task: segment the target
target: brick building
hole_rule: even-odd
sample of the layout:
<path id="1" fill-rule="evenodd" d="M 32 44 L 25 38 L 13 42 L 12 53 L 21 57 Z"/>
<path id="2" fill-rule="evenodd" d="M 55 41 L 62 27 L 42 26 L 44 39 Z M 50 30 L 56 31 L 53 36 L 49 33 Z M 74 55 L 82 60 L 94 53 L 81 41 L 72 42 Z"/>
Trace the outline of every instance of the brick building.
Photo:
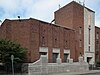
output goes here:
<path id="1" fill-rule="evenodd" d="M 99 27 L 95 27 L 95 59 L 96 63 L 98 61 L 100 61 L 100 28 Z"/>
<path id="2" fill-rule="evenodd" d="M 74 1 L 72 1 L 72 2 L 61 8 L 55 12 L 55 24 L 53 24 L 30 18 L 31 19 L 10 20 L 6 19 L 2 24 L 0 28 L 0 37 L 2 38 L 6 38 L 19 43 L 24 47 L 27 48 L 27 61 L 29 62 L 33 62 L 39 59 L 40 55 L 47 55 L 49 62 L 56 62 L 57 57 L 62 59 L 62 62 L 67 62 L 67 60 L 71 58 L 75 61 L 78 61 L 78 57 L 81 56 L 83 56 L 85 61 L 91 63 L 89 64 L 93 64 L 95 61 L 95 29 L 94 18 L 95 12 L 80 4 Z"/>
<path id="3" fill-rule="evenodd" d="M 55 62 L 57 57 L 59 57 L 63 59 L 62 61 L 66 62 L 67 58 L 68 58 L 72 57 L 71 58 L 75 59 L 75 49 L 74 38 L 75 40 L 74 35 L 74 30 L 67 28 L 59 26 L 55 25 L 57 24 L 52 24 L 41 21 L 35 19 L 29 18 L 31 19 L 21 20 L 10 20 L 6 19 L 3 23 L 0 28 L 0 35 L 1 33 L 0 37 L 3 38 L 9 39 L 15 42 L 20 43 L 23 47 L 27 48 L 27 57 L 29 62 L 33 62 L 37 60 L 41 54 L 44 55 L 48 55 L 49 62 Z"/>
<path id="4" fill-rule="evenodd" d="M 78 58 L 80 55 L 81 54 L 84 58 L 85 61 L 91 63 L 91 64 L 95 62 L 95 54 L 94 56 L 95 50 L 95 23 L 94 23 L 95 21 L 94 16 L 95 16 L 95 12 L 88 8 L 84 6 L 80 5 L 80 4 L 73 1 L 74 2 L 72 2 L 68 4 L 62 8 L 55 12 L 55 23 L 61 25 L 65 26 L 63 27 L 68 27 L 74 29 L 75 31 L 75 45 L 76 49 L 75 47 L 76 50 L 75 50 L 77 54 L 76 58 Z"/>

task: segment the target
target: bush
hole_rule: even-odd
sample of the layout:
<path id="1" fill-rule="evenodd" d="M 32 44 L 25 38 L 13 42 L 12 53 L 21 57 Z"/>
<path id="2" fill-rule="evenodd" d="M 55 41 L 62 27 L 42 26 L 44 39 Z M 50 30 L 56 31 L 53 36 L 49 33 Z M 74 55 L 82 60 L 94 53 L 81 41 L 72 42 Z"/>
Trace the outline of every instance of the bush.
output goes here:
<path id="1" fill-rule="evenodd" d="M 100 67 L 100 61 L 97 61 L 96 63 L 96 67 Z"/>

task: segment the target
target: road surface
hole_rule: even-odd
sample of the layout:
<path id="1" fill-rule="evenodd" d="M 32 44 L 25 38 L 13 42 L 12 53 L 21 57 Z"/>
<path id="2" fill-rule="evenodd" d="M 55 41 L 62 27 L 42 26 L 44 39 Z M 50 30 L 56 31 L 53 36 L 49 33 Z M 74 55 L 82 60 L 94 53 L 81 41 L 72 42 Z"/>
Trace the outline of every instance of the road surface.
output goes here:
<path id="1" fill-rule="evenodd" d="M 82 75 L 100 75 L 100 72 L 96 72 L 98 73 L 94 73 L 86 74 L 79 74 Z"/>

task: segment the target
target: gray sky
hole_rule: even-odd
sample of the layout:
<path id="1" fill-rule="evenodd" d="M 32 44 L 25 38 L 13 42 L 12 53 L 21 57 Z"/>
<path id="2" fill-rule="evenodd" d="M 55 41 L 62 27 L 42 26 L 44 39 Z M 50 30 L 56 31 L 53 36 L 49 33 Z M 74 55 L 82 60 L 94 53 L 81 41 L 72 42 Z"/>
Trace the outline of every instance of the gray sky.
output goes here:
<path id="1" fill-rule="evenodd" d="M 59 8 L 59 3 L 61 7 L 62 7 L 72 1 L 74 0 L 0 0 L 0 20 L 4 21 L 4 19 L 17 19 L 17 16 L 21 16 L 22 20 L 24 18 L 31 18 L 29 17 L 39 19 L 44 21 L 51 22 L 51 21 L 54 17 L 54 11 L 58 10 Z M 100 11 L 100 0 L 85 0 L 85 5 L 87 7 L 95 11 L 95 25 L 100 27 L 100 13 L 99 15 Z M 77 0 L 75 1 L 79 1 L 83 2 L 84 0 Z"/>

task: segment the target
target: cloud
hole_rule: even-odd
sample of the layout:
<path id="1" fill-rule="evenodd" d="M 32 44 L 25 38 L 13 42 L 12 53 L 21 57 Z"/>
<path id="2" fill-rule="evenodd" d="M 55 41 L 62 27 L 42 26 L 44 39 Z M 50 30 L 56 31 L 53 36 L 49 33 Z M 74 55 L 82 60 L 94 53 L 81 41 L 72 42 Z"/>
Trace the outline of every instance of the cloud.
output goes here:
<path id="1" fill-rule="evenodd" d="M 32 0 L 28 1 L 30 0 L 0 0 L 0 6 L 4 11 L 3 15 L 2 13 L 4 19 L 5 18 L 13 18 L 19 15 L 23 16 L 24 17 L 26 15 L 27 9 L 31 7 L 32 5 L 33 0 L 32 2 Z M 1 18 L 1 13 L 0 15 Z M 0 11 L 1 12 L 1 9 Z"/>
<path id="2" fill-rule="evenodd" d="M 2 18 L 2 19 L 9 18 L 17 18 L 18 14 L 19 15 L 23 18 L 25 18 L 34 17 L 42 20 L 46 20 L 49 21 L 53 19 L 53 15 L 54 11 L 56 11 L 58 9 L 58 5 L 61 4 L 62 5 L 66 4 L 71 0 L 62 0 L 64 1 L 60 0 L 0 0 L 0 6 L 4 11 L 3 15 L 2 13 L 0 10 L 0 16 L 1 18 L 1 13 L 3 17 Z"/>
<path id="3" fill-rule="evenodd" d="M 100 27 L 100 19 L 96 20 L 96 21 L 95 25 L 99 27 Z"/>
<path id="4" fill-rule="evenodd" d="M 50 22 L 54 17 L 54 11 L 58 10 L 59 8 L 59 3 L 61 7 L 62 7 L 72 1 L 74 0 L 0 0 L 0 19 L 4 20 L 4 19 L 8 18 L 12 19 L 10 18 L 16 19 L 18 15 L 22 17 L 20 18 L 30 18 L 30 17 L 46 21 Z M 96 11 L 96 21 L 97 19 L 96 23 L 97 22 L 96 24 L 100 23 L 98 22 L 100 18 L 99 12 L 100 12 L 99 6 L 100 2 L 100 0 L 85 0 L 85 1 L 85 5 L 91 9 L 94 9 L 92 10 Z M 84 0 L 80 0 L 82 3 Z M 75 0 L 78 1 L 79 1 L 79 0 Z"/>
<path id="5" fill-rule="evenodd" d="M 64 0 L 63 1 L 61 0 L 39 0 L 37 1 L 33 4 L 31 8 L 29 8 L 27 13 L 30 13 L 26 15 L 29 16 L 31 16 L 39 19 L 49 21 L 49 22 L 53 19 L 54 15 L 53 16 L 54 12 L 55 11 L 59 8 L 58 7 L 59 4 L 63 5 L 65 2 L 65 4 L 69 2 L 71 0 L 66 0 L 68 1 Z"/>
<path id="6" fill-rule="evenodd" d="M 0 0 L 0 7 L 4 8 L 6 10 L 10 10 L 8 11 L 13 10 L 14 10 L 16 6 L 16 2 L 15 4 L 14 0 Z"/>

